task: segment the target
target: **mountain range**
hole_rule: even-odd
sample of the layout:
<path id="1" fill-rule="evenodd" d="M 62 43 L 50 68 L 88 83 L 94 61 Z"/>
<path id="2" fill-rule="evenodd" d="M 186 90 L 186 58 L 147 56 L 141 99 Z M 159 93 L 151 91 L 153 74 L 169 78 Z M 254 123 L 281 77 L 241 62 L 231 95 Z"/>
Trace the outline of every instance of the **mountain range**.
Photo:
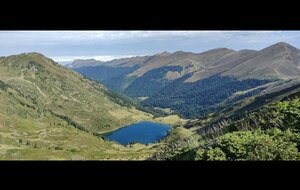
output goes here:
<path id="1" fill-rule="evenodd" d="M 286 43 L 281 42 L 258 51 L 252 50 L 243 50 L 237 51 L 225 48 L 219 48 L 200 53 L 184 52 L 164 52 L 150 56 L 140 56 L 113 60 L 106 62 L 94 60 L 78 60 L 65 67 L 39 53 L 26 53 L 4 57 L 0 57 L 0 159 L 72 159 L 76 160 L 89 159 L 98 159 L 131 160 L 136 159 L 175 160 L 299 160 L 300 137 L 299 133 L 300 113 L 300 71 L 300 50 Z M 165 138 L 156 143 L 144 144 L 135 143 L 125 146 L 106 140 L 103 134 L 136 122 L 145 120 L 166 123 L 172 125 L 172 129 Z"/>
<path id="2" fill-rule="evenodd" d="M 150 56 L 146 56 L 127 58 L 114 60 L 107 62 L 99 62 L 91 66 L 88 61 L 84 64 L 78 65 L 75 60 L 72 69 L 92 79 L 102 83 L 112 90 L 134 98 L 138 100 L 142 106 L 157 109 L 163 108 L 176 113 L 186 118 L 195 118 L 230 107 L 240 106 L 241 101 L 248 98 L 250 103 L 254 97 L 266 94 L 289 87 L 298 83 L 300 75 L 300 50 L 284 42 L 280 42 L 260 50 L 243 50 L 237 51 L 226 48 L 219 48 L 199 53 L 185 52 L 179 51 L 172 53 L 164 52 Z"/>

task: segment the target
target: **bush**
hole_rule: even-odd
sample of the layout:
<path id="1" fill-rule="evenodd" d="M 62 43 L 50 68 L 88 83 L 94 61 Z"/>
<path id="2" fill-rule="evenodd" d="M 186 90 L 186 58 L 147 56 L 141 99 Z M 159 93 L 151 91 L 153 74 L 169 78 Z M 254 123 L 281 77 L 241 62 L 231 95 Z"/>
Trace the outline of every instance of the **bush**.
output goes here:
<path id="1" fill-rule="evenodd" d="M 206 160 L 213 161 L 222 161 L 226 160 L 226 155 L 221 149 L 217 147 L 217 148 L 212 149 L 211 147 L 206 153 Z"/>
<path id="2" fill-rule="evenodd" d="M 286 127 L 296 128 L 299 129 L 300 123 L 300 99 L 296 99 L 291 101 L 278 102 L 277 105 L 279 107 L 280 111 L 284 118 L 283 121 Z"/>
<path id="3" fill-rule="evenodd" d="M 196 149 L 193 159 L 194 160 L 199 160 L 216 161 L 222 161 L 226 160 L 226 155 L 221 149 L 217 147 L 217 148 L 208 147 L 207 149 L 201 148 L 200 147 L 197 151 Z"/>
<path id="4" fill-rule="evenodd" d="M 204 160 L 205 158 L 205 150 L 201 148 L 197 150 L 195 154 L 194 160 Z"/>
<path id="5" fill-rule="evenodd" d="M 244 131 L 229 133 L 222 136 L 217 139 L 216 146 L 225 153 L 228 160 L 296 160 L 298 156 L 297 144 L 292 140 L 290 132 L 283 132 L 278 129 L 277 131 L 267 131 L 265 132 L 260 130 L 252 131 Z"/>

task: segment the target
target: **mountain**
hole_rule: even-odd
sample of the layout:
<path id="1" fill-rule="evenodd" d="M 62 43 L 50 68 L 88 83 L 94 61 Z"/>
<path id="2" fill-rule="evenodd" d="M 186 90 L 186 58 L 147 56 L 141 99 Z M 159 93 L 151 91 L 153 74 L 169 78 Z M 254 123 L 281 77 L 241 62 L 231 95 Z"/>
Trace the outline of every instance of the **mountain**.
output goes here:
<path id="1" fill-rule="evenodd" d="M 287 86 L 290 80 L 297 84 L 300 76 L 300 50 L 284 42 L 281 42 L 258 51 L 254 50 L 243 50 L 237 51 L 226 48 L 219 48 L 200 53 L 184 52 L 180 51 L 172 53 L 165 52 L 150 56 L 136 57 L 131 59 L 115 60 L 111 62 L 118 62 L 118 65 L 113 66 L 106 62 L 106 66 L 98 66 L 98 68 L 84 67 L 74 69 L 86 76 L 101 82 L 110 89 L 124 94 L 137 99 L 144 107 L 169 109 L 185 118 L 197 118 L 201 116 L 223 110 L 227 107 L 237 107 L 241 106 L 243 100 L 247 99 L 247 102 L 252 102 L 254 97 L 270 93 L 277 89 L 282 89 Z"/>
<path id="2" fill-rule="evenodd" d="M 286 43 L 281 42 L 273 45 L 264 49 L 263 49 L 253 56 L 235 67 L 223 73 L 223 75 L 228 76 L 228 75 L 243 79 L 246 78 L 269 79 L 279 78 L 282 79 L 288 79 L 296 77 L 299 77 L 300 73 L 300 50 Z"/>
<path id="3" fill-rule="evenodd" d="M 151 154 L 153 151 L 152 145 L 135 145 L 131 147 L 125 147 L 112 142 L 105 141 L 101 138 L 101 133 L 113 130 L 131 123 L 143 120 L 154 120 L 152 115 L 139 110 L 135 107 L 135 103 L 108 90 L 101 84 L 92 81 L 75 72 L 60 65 L 48 58 L 38 53 L 28 53 L 0 58 L 0 159 L 143 159 Z"/>
<path id="4" fill-rule="evenodd" d="M 224 56 L 233 52 L 233 50 L 231 50 L 224 48 L 220 48 L 218 49 L 212 50 L 198 54 L 187 52 L 178 51 L 173 53 L 174 54 L 163 53 L 154 55 L 152 59 L 150 60 L 140 68 L 135 71 L 128 76 L 137 76 L 139 77 L 151 70 L 166 66 L 180 66 L 184 69 L 182 75 L 184 75 L 192 72 L 202 67 L 205 67 L 212 63 L 216 60 L 223 56 Z"/>
<path id="5" fill-rule="evenodd" d="M 101 66 L 116 67 L 114 66 L 121 67 L 133 67 L 137 65 L 141 65 L 149 59 L 151 59 L 152 56 L 135 56 L 137 57 L 132 57 L 116 59 L 110 61 L 106 61 L 106 62 L 93 59 L 78 59 L 74 60 L 71 64 L 66 65 L 66 67 L 73 69 L 84 67 L 92 67 Z"/>
<path id="6" fill-rule="evenodd" d="M 74 60 L 71 64 L 67 64 L 66 67 L 74 69 L 76 68 L 88 66 L 95 66 L 102 65 L 103 63 L 103 62 L 98 60 L 92 59 L 78 59 Z"/>
<path id="7" fill-rule="evenodd" d="M 100 132 L 117 128 L 123 125 L 137 121 L 138 115 L 142 117 L 149 117 L 149 115 L 136 109 L 130 102 L 125 100 L 109 91 L 101 84 L 88 80 L 81 75 L 74 72 L 37 53 L 31 53 L 12 56 L 2 57 L 0 61 L 1 73 L 0 79 L 2 83 L 8 86 L 8 89 L 14 91 L 13 95 L 9 98 L 16 96 L 19 101 L 27 104 L 35 110 L 39 109 L 42 113 L 43 111 L 51 113 L 54 116 L 70 118 L 74 122 L 92 132 Z"/>
<path id="8" fill-rule="evenodd" d="M 221 48 L 199 53 L 184 52 L 180 51 L 172 53 L 166 52 L 149 56 L 126 58 L 104 62 L 97 66 L 81 66 L 73 68 L 77 72 L 62 66 L 39 53 L 31 53 L 0 57 L 0 159 L 71 159 L 75 160 L 90 159 L 119 159 L 190 160 L 299 160 L 300 136 L 299 132 L 300 116 L 300 78 L 298 73 L 299 57 L 299 50 L 285 43 L 279 43 L 258 51 L 250 50 L 235 51 L 225 48 Z M 126 146 L 104 140 L 102 134 L 141 120 L 160 121 L 175 124 L 166 138 L 155 144 L 142 145 L 138 143 Z M 168 114 L 177 113 L 189 119 L 187 124 L 176 116 L 158 118 L 141 110 L 148 110 Z M 93 81 L 76 72 L 96 78 L 99 82 Z M 123 96 L 109 90 L 109 89 L 121 92 Z M 137 102 L 123 95 L 133 96 Z"/>
<path id="9" fill-rule="evenodd" d="M 207 67 L 203 67 L 203 68 L 196 71 L 191 75 L 192 76 L 185 81 L 188 82 L 194 82 L 202 79 L 207 78 L 213 75 L 220 74 L 235 67 L 240 64 L 246 60 L 247 60 L 257 52 L 253 50 L 240 50 L 242 51 L 233 52 L 217 60 Z"/>

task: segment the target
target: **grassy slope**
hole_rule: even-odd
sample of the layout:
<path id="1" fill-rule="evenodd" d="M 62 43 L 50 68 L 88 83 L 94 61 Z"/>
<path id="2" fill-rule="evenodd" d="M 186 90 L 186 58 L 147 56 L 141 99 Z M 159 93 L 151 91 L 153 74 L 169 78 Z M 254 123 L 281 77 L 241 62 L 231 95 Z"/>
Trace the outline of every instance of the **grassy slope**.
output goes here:
<path id="1" fill-rule="evenodd" d="M 61 66 L 41 55 L 32 53 L 9 57 L 0 59 L 0 79 L 18 92 L 16 96 L 22 96 L 29 104 L 41 109 L 41 112 L 45 112 L 45 110 L 51 110 L 56 114 L 65 116 L 92 132 L 100 132 L 104 130 L 110 130 L 139 120 L 152 119 L 152 115 L 140 111 L 132 107 L 128 107 L 122 106 L 105 94 L 108 89 L 101 85 L 91 81 L 72 71 Z"/>
<path id="2" fill-rule="evenodd" d="M 94 159 L 127 160 L 144 159 L 151 155 L 155 149 L 152 148 L 153 145 L 136 145 L 132 147 L 125 147 L 112 142 L 108 142 L 98 138 L 88 133 L 83 132 L 67 125 L 63 126 L 59 125 L 53 126 L 48 126 L 30 121 L 26 120 L 17 120 L 16 124 L 11 128 L 1 126 L 0 139 L 0 159 L 3 160 L 28 159 L 32 160 L 57 159 L 62 159 L 79 160 L 86 159 L 90 160 Z"/>
<path id="3" fill-rule="evenodd" d="M 300 107 L 299 90 L 297 92 L 286 96 L 283 101 L 278 101 L 262 107 L 254 112 L 246 115 L 237 120 L 225 121 L 220 123 L 210 130 L 204 131 L 200 133 L 194 132 L 190 129 L 186 129 L 179 127 L 174 130 L 163 140 L 163 144 L 151 158 L 157 160 L 165 159 L 170 160 L 300 160 L 300 135 L 299 131 L 300 117 Z"/>
<path id="4" fill-rule="evenodd" d="M 106 95 L 108 91 L 101 85 L 93 82 L 70 70 L 58 65 L 51 60 L 45 57 L 35 53 L 7 57 L 0 60 L 0 159 L 117 159 L 145 159 L 155 151 L 154 145 L 144 145 L 136 144 L 129 147 L 125 147 L 112 142 L 108 142 L 91 134 L 115 129 L 127 124 L 143 120 L 155 120 L 160 122 L 169 123 L 182 120 L 175 116 L 154 119 L 152 115 L 140 111 L 129 105 L 123 106 L 115 102 L 122 102 L 121 98 L 117 100 Z M 86 132 L 75 128 L 86 129 Z"/>
<path id="5" fill-rule="evenodd" d="M 7 96 L 8 93 L 14 94 L 14 90 L 8 89 L 7 92 L 0 90 L 0 159 L 73 159 L 144 159 L 153 152 L 152 146 L 126 147 L 110 142 L 104 141 L 89 133 L 77 129 L 70 125 L 64 120 L 54 116 L 49 113 L 43 113 L 41 114 L 25 106 L 20 105 L 13 96 Z"/>

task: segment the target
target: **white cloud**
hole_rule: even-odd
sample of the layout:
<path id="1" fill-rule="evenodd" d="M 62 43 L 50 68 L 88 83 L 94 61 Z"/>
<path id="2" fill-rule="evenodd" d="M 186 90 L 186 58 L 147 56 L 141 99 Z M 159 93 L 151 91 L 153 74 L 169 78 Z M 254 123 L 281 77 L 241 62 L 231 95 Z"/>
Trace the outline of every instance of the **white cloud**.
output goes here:
<path id="1" fill-rule="evenodd" d="M 76 55 L 80 56 L 95 55 L 99 55 L 143 54 L 164 51 L 193 51 L 198 52 L 214 48 L 223 47 L 238 49 L 252 48 L 259 49 L 278 42 L 283 41 L 290 43 L 299 48 L 300 46 L 300 31 L 0 31 L 0 55 L 8 55 L 23 52 L 35 51 L 43 53 L 47 55 Z M 70 58 L 59 58 L 61 60 L 72 59 Z M 99 59 L 110 59 L 108 58 L 100 57 Z"/>
<path id="2" fill-rule="evenodd" d="M 197 38 L 218 41 L 226 39 L 236 39 L 242 40 L 246 42 L 254 42 L 257 40 L 265 40 L 263 41 L 274 39 L 288 39 L 296 37 L 299 37 L 299 32 L 266 31 L 6 31 L 4 32 L 0 32 L 0 40 L 1 44 L 17 43 L 38 44 L 56 44 L 83 42 L 89 42 L 102 41 L 108 43 L 111 41 L 130 40 L 134 40 L 164 38 L 180 37 L 191 38 Z"/>

